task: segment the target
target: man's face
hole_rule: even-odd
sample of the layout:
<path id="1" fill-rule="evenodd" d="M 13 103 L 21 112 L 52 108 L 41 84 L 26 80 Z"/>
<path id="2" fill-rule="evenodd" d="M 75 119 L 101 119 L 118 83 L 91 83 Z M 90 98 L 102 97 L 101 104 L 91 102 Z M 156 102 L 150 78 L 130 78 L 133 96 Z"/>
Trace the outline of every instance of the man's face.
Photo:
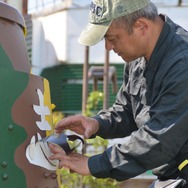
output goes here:
<path id="1" fill-rule="evenodd" d="M 117 54 L 122 57 L 123 60 L 127 62 L 133 61 L 134 60 L 144 55 L 143 50 L 144 52 L 141 36 L 138 28 L 133 28 L 133 33 L 129 34 L 125 28 L 118 26 L 114 23 L 112 23 L 104 37 L 105 39 L 105 46 L 106 50 L 112 50 Z"/>

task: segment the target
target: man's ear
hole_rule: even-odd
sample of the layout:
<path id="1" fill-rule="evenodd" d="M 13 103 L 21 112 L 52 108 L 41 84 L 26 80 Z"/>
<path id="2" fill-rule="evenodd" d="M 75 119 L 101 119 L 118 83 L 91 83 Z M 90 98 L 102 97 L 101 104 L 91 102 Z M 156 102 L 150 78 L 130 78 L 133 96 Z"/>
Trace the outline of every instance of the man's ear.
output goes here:
<path id="1" fill-rule="evenodd" d="M 148 20 L 144 18 L 140 18 L 135 22 L 134 27 L 138 29 L 142 35 L 145 35 L 146 31 L 148 30 L 149 26 Z"/>

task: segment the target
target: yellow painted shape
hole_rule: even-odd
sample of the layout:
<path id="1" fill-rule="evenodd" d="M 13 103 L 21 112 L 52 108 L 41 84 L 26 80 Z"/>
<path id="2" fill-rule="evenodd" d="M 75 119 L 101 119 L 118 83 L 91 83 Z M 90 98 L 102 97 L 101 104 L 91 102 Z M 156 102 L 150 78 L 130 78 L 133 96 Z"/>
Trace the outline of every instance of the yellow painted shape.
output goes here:
<path id="1" fill-rule="evenodd" d="M 44 77 L 44 104 L 46 107 L 47 105 L 50 111 L 50 115 L 47 115 L 46 118 L 45 116 L 46 122 L 47 120 L 51 127 L 51 130 L 50 131 L 46 131 L 46 134 L 47 136 L 52 134 L 54 131 L 54 127 L 52 117 L 52 109 L 51 98 L 49 84 L 48 79 L 47 81 Z"/>

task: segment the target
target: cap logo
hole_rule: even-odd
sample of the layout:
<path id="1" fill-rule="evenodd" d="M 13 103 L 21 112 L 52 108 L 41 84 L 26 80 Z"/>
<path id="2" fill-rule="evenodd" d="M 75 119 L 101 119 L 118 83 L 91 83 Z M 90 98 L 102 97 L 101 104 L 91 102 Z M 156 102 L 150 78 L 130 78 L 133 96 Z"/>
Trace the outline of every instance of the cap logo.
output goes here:
<path id="1" fill-rule="evenodd" d="M 118 6 L 117 9 L 118 14 L 121 14 L 123 11 L 123 6 Z"/>
<path id="2" fill-rule="evenodd" d="M 102 15 L 103 8 L 102 7 L 97 5 L 92 2 L 90 6 L 90 11 L 94 14 L 99 17 L 100 16 Z"/>

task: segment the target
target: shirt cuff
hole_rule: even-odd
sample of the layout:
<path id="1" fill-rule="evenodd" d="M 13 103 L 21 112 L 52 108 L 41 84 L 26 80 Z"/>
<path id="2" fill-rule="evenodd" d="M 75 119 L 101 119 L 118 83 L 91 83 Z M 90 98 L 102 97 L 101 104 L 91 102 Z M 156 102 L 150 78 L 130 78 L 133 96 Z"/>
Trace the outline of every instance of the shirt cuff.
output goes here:
<path id="1" fill-rule="evenodd" d="M 102 118 L 98 115 L 93 117 L 92 118 L 97 120 L 99 123 L 99 129 L 97 133 L 91 136 L 91 138 L 95 138 L 97 136 L 101 136 L 99 137 L 105 138 L 107 136 L 106 133 L 107 132 L 106 127 L 108 127 L 109 123 L 109 121 L 108 120 L 100 119 Z"/>
<path id="2" fill-rule="evenodd" d="M 93 156 L 89 158 L 88 163 L 89 168 L 91 175 L 97 178 L 110 178 L 109 169 L 111 169 L 111 165 L 105 152 L 104 153 L 96 155 Z"/>

